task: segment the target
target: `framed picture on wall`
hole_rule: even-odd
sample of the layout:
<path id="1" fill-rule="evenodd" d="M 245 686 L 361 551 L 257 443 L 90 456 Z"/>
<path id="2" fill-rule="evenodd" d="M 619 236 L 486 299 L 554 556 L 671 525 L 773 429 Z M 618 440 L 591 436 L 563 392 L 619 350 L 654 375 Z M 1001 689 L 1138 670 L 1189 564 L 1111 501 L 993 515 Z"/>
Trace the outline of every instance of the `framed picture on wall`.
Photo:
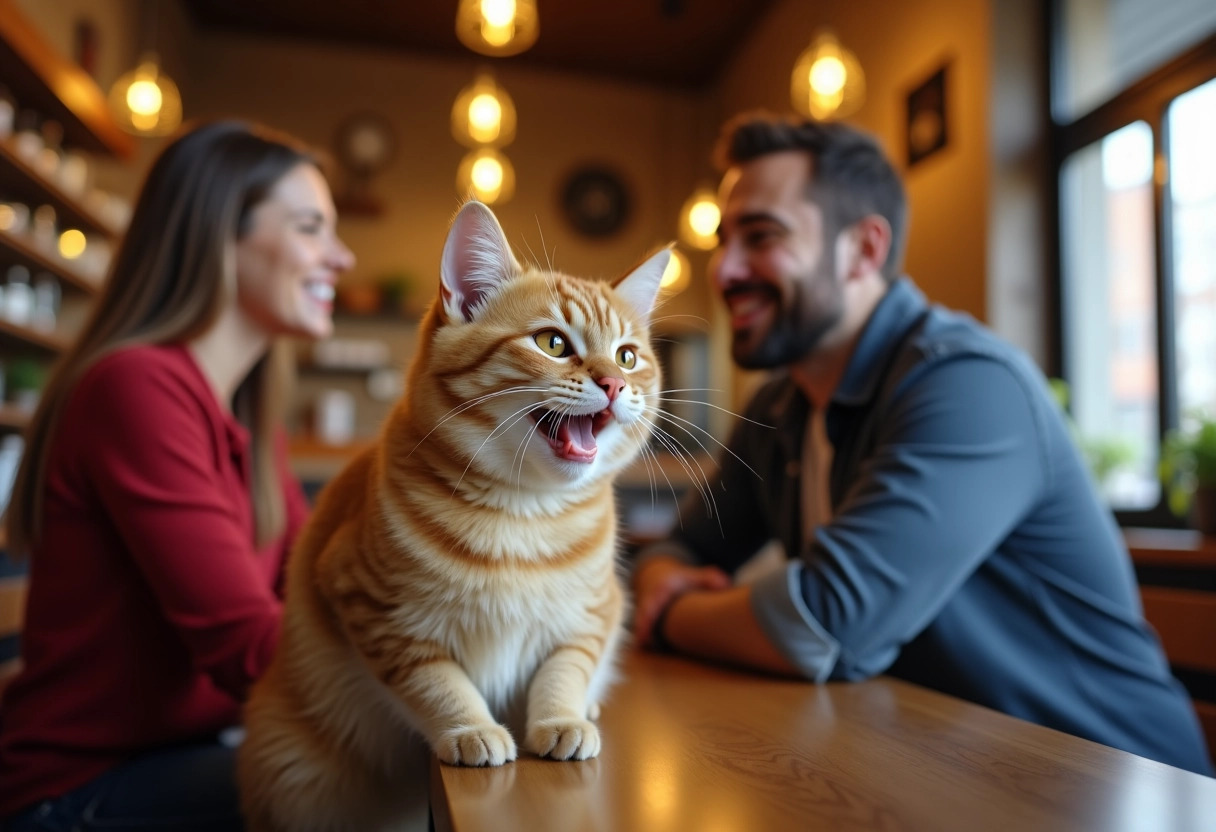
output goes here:
<path id="1" fill-rule="evenodd" d="M 907 164 L 910 168 L 946 147 L 948 143 L 947 79 L 949 62 L 946 62 L 907 94 L 905 134 L 907 154 Z"/>

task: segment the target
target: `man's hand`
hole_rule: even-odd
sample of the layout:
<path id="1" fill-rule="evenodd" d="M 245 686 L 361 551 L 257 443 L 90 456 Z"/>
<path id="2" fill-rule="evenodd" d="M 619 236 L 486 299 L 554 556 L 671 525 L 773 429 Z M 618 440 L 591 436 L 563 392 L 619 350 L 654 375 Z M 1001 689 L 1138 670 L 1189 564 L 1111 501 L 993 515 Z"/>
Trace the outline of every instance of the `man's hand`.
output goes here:
<path id="1" fill-rule="evenodd" d="M 672 558 L 657 558 L 646 563 L 635 573 L 633 582 L 635 597 L 634 634 L 638 644 L 645 646 L 652 644 L 652 628 L 661 611 L 678 596 L 692 590 L 725 590 L 732 586 L 731 578 L 719 568 L 710 566 L 693 567 Z"/>

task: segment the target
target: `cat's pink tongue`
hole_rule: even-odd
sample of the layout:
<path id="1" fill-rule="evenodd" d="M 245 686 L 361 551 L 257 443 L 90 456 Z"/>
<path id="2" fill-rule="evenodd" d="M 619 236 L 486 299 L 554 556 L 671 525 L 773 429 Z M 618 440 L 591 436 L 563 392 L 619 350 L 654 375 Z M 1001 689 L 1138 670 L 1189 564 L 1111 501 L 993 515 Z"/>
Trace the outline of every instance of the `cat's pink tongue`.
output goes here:
<path id="1" fill-rule="evenodd" d="M 592 462 L 596 456 L 598 448 L 592 428 L 592 416 L 572 416 L 564 418 L 559 421 L 553 444 L 554 449 L 561 458 L 577 462 Z"/>

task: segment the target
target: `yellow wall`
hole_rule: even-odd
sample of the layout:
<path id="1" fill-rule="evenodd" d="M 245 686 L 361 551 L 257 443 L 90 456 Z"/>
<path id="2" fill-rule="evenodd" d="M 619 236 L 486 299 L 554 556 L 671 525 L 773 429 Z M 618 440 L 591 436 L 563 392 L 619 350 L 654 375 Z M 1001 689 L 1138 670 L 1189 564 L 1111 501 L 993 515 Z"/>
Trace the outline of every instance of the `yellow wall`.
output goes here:
<path id="1" fill-rule="evenodd" d="M 796 60 L 820 26 L 831 26 L 841 42 L 855 53 L 865 72 L 867 88 L 866 104 L 849 120 L 877 135 L 898 167 L 904 168 L 904 147 L 905 95 L 949 59 L 947 83 L 949 146 L 906 173 L 911 215 L 906 270 L 932 299 L 985 319 L 987 311 L 985 286 L 989 173 L 988 91 L 990 79 L 989 0 L 918 0 L 914 3 L 885 0 L 779 0 L 724 68 L 717 101 L 723 116 L 758 107 L 788 112 L 790 72 Z"/>

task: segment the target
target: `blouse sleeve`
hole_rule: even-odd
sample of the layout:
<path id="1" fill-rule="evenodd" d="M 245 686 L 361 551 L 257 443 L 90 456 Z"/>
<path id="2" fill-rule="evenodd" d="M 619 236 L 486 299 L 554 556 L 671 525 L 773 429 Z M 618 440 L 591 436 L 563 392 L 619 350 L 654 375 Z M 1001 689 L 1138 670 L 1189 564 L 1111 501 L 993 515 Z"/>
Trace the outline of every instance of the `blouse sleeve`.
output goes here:
<path id="1" fill-rule="evenodd" d="M 180 635 L 198 669 L 240 700 L 250 685 L 268 666 L 278 639 L 281 604 L 260 568 L 246 522 L 233 514 L 231 497 L 226 494 L 222 466 L 234 464 L 221 449 L 203 404 L 175 367 L 148 362 L 110 361 L 98 366 L 83 379 L 72 406 L 88 409 L 93 434 L 83 464 L 105 510 L 152 591 L 167 621 Z"/>

